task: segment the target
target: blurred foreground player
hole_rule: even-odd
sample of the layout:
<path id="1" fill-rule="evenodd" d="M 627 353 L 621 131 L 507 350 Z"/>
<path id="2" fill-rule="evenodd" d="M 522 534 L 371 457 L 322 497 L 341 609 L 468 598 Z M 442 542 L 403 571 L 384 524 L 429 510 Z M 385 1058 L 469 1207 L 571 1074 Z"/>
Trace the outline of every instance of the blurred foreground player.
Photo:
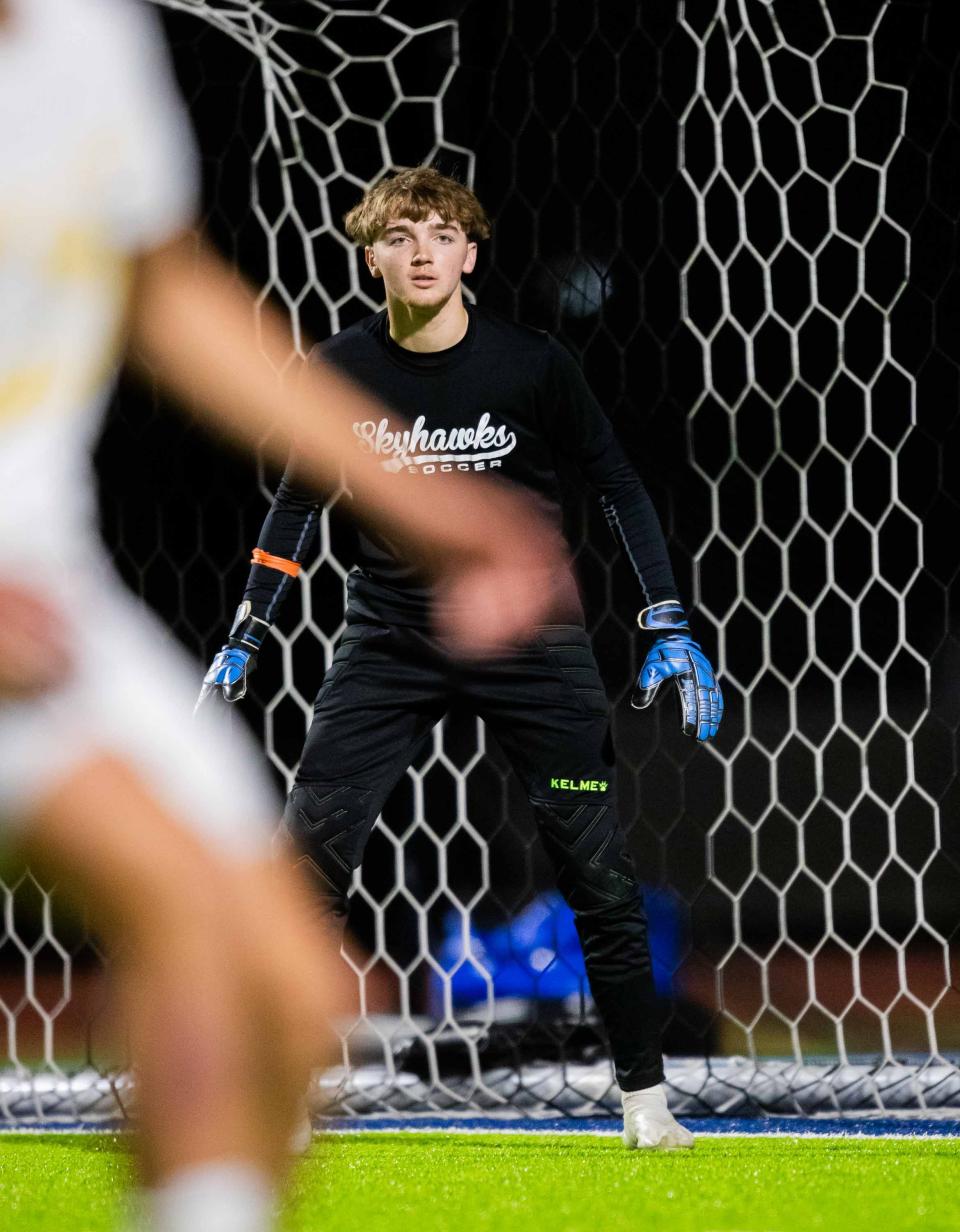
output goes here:
<path id="1" fill-rule="evenodd" d="M 349 576 L 347 627 L 319 693 L 284 823 L 332 912 L 344 916 L 347 890 L 379 811 L 428 732 L 454 701 L 484 718 L 526 788 L 561 890 L 574 912 L 593 997 L 609 1035 L 623 1101 L 627 1145 L 670 1148 L 692 1146 L 693 1138 L 669 1113 L 665 1100 L 660 1034 L 641 891 L 619 821 L 609 707 L 571 577 L 561 613 L 516 654 L 473 663 L 460 662 L 430 625 L 431 587 L 393 543 L 369 536 L 361 541 L 359 567 Z M 638 624 L 652 636 L 632 702 L 645 709 L 666 682 L 677 686 L 684 732 L 700 741 L 716 736 L 723 702 L 712 668 L 690 633 L 654 507 L 572 357 L 555 339 L 463 303 L 460 278 L 474 268 L 478 241 L 490 234 L 487 218 L 472 191 L 429 168 L 412 168 L 380 182 L 345 219 L 348 235 L 363 246 L 369 271 L 384 283 L 387 307 L 322 344 L 321 354 L 393 407 L 392 414 L 355 420 L 358 459 L 376 458 L 398 482 L 415 482 L 430 503 L 461 473 L 494 472 L 537 495 L 560 525 L 558 463 L 565 456 L 594 490 L 635 572 L 642 598 Z M 206 677 L 232 699 L 242 695 L 260 644 L 314 536 L 318 511 L 295 462 L 284 477 L 260 535 L 237 627 Z"/>
<path id="2" fill-rule="evenodd" d="M 255 331 L 252 298 L 212 253 L 183 234 L 195 210 L 192 143 L 151 20 L 134 0 L 0 0 L 0 818 L 31 860 L 86 902 L 114 955 L 135 1050 L 145 1199 L 142 1221 L 159 1232 L 262 1232 L 272 1224 L 273 1192 L 338 978 L 310 924 L 302 885 L 268 856 L 275 803 L 253 745 L 226 729 L 212 710 L 189 726 L 190 668 L 162 630 L 117 583 L 96 534 L 90 452 L 122 347 L 186 402 L 250 445 L 270 434 L 273 450 L 284 459 L 294 439 L 313 483 L 333 484 L 353 439 L 351 423 L 381 409 L 327 368 L 311 369 L 285 394 L 274 377 L 292 351 L 290 336 L 268 311 Z M 561 553 L 554 531 L 527 514 L 524 500 L 465 483 L 425 511 L 372 460 L 353 476 L 364 516 L 386 526 L 437 577 L 444 603 L 437 619 L 457 645 L 508 641 L 542 618 Z"/>

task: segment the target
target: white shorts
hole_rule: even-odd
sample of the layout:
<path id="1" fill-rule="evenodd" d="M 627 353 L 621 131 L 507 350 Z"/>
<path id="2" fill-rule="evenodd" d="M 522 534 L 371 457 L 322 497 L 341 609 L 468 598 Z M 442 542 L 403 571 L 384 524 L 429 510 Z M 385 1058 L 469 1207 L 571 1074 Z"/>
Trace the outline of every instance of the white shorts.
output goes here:
<path id="1" fill-rule="evenodd" d="M 21 569 L 12 575 L 61 614 L 73 665 L 62 686 L 33 700 L 0 702 L 0 821 L 17 826 L 37 803 L 85 761 L 98 754 L 114 754 L 136 772 L 161 806 L 222 854 L 243 859 L 267 856 L 282 806 L 265 772 L 263 752 L 239 723 L 229 724 L 220 698 L 210 697 L 195 719 L 190 716 L 202 679 L 202 669 L 187 657 L 148 610 L 128 594 L 106 564 L 79 572 L 26 580 Z"/>

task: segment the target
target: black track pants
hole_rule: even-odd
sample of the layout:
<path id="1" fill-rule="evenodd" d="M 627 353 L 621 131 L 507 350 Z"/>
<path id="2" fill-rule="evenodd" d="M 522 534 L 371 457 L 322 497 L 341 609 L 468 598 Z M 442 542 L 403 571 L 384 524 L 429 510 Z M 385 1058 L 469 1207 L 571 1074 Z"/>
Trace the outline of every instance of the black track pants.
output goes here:
<path id="1" fill-rule="evenodd" d="M 617 815 L 615 768 L 607 699 L 586 633 L 575 624 L 542 628 L 535 644 L 508 658 L 471 664 L 448 660 L 424 633 L 403 627 L 358 623 L 348 625 L 319 692 L 296 783 L 285 811 L 285 828 L 301 852 L 330 911 L 345 915 L 347 890 L 378 814 L 424 738 L 454 701 L 480 715 L 507 755 L 533 804 L 540 837 L 555 867 L 559 889 L 574 912 L 593 997 L 609 1037 L 621 1089 L 636 1090 L 663 1080 L 659 1025 L 641 892 Z"/>

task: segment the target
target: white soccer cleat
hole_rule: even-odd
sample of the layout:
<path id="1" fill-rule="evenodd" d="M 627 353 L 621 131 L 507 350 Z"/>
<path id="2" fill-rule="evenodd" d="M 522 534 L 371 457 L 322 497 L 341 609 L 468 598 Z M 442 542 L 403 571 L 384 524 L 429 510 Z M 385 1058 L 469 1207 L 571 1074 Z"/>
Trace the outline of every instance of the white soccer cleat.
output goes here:
<path id="1" fill-rule="evenodd" d="M 672 1150 L 693 1148 L 695 1142 L 693 1134 L 677 1122 L 667 1107 L 666 1097 L 662 1084 L 642 1090 L 622 1093 L 624 1124 L 623 1139 L 627 1149 L 647 1149 Z"/>

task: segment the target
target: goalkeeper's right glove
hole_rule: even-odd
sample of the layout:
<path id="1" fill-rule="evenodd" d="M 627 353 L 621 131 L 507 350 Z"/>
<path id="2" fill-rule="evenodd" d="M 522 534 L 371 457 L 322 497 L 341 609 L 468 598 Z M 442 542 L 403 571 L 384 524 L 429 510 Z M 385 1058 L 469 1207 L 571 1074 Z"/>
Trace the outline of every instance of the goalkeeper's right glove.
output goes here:
<path id="1" fill-rule="evenodd" d="M 248 675 L 256 669 L 258 654 L 270 625 L 266 622 L 252 615 L 250 601 L 246 601 L 238 608 L 228 640 L 215 657 L 204 678 L 203 685 L 195 707 L 195 713 L 211 693 L 219 689 L 226 701 L 235 702 L 246 696 Z"/>

